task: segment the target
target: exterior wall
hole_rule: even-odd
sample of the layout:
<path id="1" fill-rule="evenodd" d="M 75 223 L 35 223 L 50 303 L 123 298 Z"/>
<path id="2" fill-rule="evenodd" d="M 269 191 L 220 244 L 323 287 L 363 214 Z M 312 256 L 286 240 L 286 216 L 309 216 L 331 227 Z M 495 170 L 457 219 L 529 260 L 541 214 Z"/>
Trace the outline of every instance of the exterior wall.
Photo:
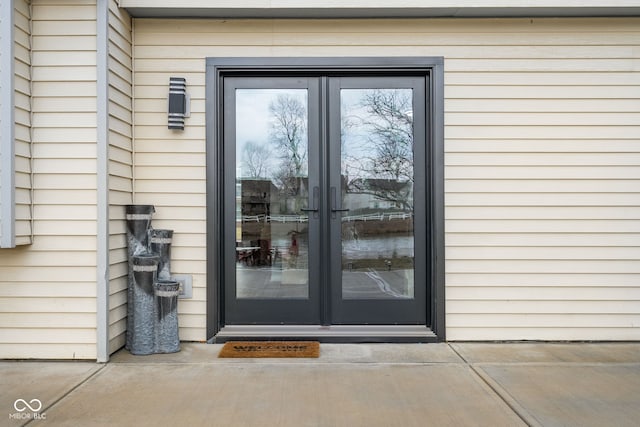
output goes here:
<path id="1" fill-rule="evenodd" d="M 15 45 L 14 49 L 15 61 L 15 156 L 15 179 L 16 193 L 15 198 L 16 212 L 15 225 L 16 245 L 30 244 L 32 240 L 31 208 L 32 204 L 31 195 L 32 186 L 31 177 L 31 81 L 30 68 L 31 64 L 30 21 L 30 6 L 26 0 L 17 0 L 14 4 L 16 9 L 15 18 Z"/>
<path id="2" fill-rule="evenodd" d="M 180 339 L 201 341 L 206 339 L 206 182 L 205 151 L 205 51 L 195 55 L 192 49 L 198 49 L 197 44 L 206 43 L 210 35 L 202 31 L 212 21 L 160 21 L 134 20 L 135 33 L 134 56 L 135 189 L 135 202 L 139 204 L 153 204 L 157 208 L 152 221 L 155 228 L 174 229 L 172 248 L 172 274 L 193 274 L 193 299 L 181 299 L 178 306 L 179 313 Z M 167 101 L 169 80 L 171 76 L 185 77 L 187 81 L 187 91 L 191 96 L 191 117 L 187 118 L 184 132 L 167 130 Z M 182 38 L 180 42 L 170 40 L 175 36 Z M 152 39 L 156 37 L 162 38 L 157 44 Z"/>
<path id="3" fill-rule="evenodd" d="M 134 72 L 135 90 L 135 203 L 156 204 L 155 227 L 175 229 L 172 268 L 175 273 L 194 274 L 194 299 L 179 301 L 182 340 L 205 340 L 205 297 L 205 56 L 441 56 L 445 57 L 446 301 L 447 340 L 539 339 L 560 340 L 640 340 L 640 100 L 640 18 L 601 18 L 593 19 L 369 20 L 318 21 L 288 20 L 135 20 Z M 166 99 L 169 76 L 185 76 L 192 107 L 184 132 L 168 131 L 166 124 Z"/>
<path id="4" fill-rule="evenodd" d="M 91 0 L 32 0 L 32 52 L 31 61 L 32 93 L 32 132 L 34 228 L 33 244 L 23 248 L 3 249 L 0 253 L 0 358 L 96 358 L 96 14 L 96 4 Z"/>
<path id="5" fill-rule="evenodd" d="M 13 6 L 14 10 L 13 23 L 13 50 L 14 64 L 12 88 L 6 88 L 13 91 L 13 100 L 1 99 L 6 108 L 13 108 L 13 134 L 0 135 L 3 138 L 14 139 L 3 143 L 13 144 L 11 152 L 3 153 L 0 146 L 0 156 L 5 156 L 5 163 L 0 157 L 0 165 L 6 166 L 7 156 L 13 156 L 13 172 L 13 178 L 3 183 L 3 177 L 7 177 L 6 173 L 0 173 L 0 188 L 8 186 L 12 188 L 14 193 L 13 200 L 3 200 L 8 193 L 0 189 L 0 223 L 2 222 L 3 204 L 14 204 L 14 211 L 12 216 L 7 216 L 4 220 L 13 222 L 12 226 L 7 228 L 0 226 L 0 248 L 3 241 L 13 241 L 8 246 L 30 244 L 32 231 L 31 216 L 31 163 L 30 128 L 31 124 L 30 79 L 31 52 L 30 39 L 30 8 L 28 2 L 24 0 L 15 0 Z M 10 239 L 3 239 L 1 234 L 10 228 Z M 10 20 L 5 20 L 2 25 L 10 24 Z M 2 71 L 8 73 L 10 69 Z"/>
<path id="6" fill-rule="evenodd" d="M 126 335 L 127 294 L 128 278 L 127 249 L 124 205 L 133 203 L 133 158 L 132 133 L 132 42 L 131 19 L 126 11 L 118 9 L 116 2 L 112 0 L 109 4 L 108 30 L 109 34 L 109 75 L 109 120 L 108 124 L 109 132 L 109 262 L 109 354 L 124 346 Z"/>

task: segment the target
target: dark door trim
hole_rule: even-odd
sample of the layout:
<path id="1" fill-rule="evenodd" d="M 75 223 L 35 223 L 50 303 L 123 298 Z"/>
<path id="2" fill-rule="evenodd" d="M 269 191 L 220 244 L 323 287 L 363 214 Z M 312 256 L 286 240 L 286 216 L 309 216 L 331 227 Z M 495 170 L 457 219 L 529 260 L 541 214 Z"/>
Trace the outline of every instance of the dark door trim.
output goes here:
<path id="1" fill-rule="evenodd" d="M 207 338 L 212 341 L 224 325 L 223 313 L 224 295 L 224 268 L 220 243 L 224 235 L 223 213 L 224 205 L 224 153 L 223 149 L 224 131 L 222 112 L 223 97 L 222 90 L 225 77 L 317 75 L 365 76 L 410 75 L 422 74 L 429 76 L 426 96 L 427 108 L 426 116 L 429 145 L 427 149 L 427 178 L 428 192 L 431 196 L 427 201 L 427 279 L 429 284 L 427 288 L 427 324 L 430 340 L 445 340 L 444 218 L 444 62 L 442 57 L 397 57 L 381 58 L 364 57 L 360 58 L 206 58 L 206 124 L 207 232 Z M 331 335 L 323 337 L 323 341 L 331 341 Z M 358 341 L 355 333 L 353 340 Z"/>

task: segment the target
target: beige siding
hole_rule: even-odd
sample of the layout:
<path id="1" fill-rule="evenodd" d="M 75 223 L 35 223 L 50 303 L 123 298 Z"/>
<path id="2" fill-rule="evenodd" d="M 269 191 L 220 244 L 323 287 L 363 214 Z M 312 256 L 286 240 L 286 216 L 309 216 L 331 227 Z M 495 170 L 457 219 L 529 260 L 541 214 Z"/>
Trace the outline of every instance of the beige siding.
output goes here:
<path id="1" fill-rule="evenodd" d="M 95 3 L 90 0 L 32 0 L 32 74 L 32 98 L 33 214 L 34 240 L 30 246 L 3 251 L 0 260 L 0 358 L 96 358 L 96 100 L 95 95 L 96 63 L 95 42 L 96 38 Z"/>
<path id="2" fill-rule="evenodd" d="M 172 249 L 172 274 L 193 274 L 193 298 L 180 300 L 178 307 L 180 315 L 180 339 L 201 341 L 206 339 L 205 323 L 206 305 L 206 246 L 205 227 L 206 193 L 205 174 L 204 61 L 206 54 L 194 58 L 185 51 L 170 61 L 177 60 L 170 72 L 136 72 L 134 76 L 135 86 L 135 150 L 136 156 L 135 179 L 136 203 L 156 205 L 153 223 L 155 228 L 168 228 L 174 230 Z M 183 132 L 167 130 L 167 101 L 169 77 L 174 75 L 187 78 L 187 90 L 191 96 L 192 116 L 186 120 L 186 126 Z M 148 43 L 150 24 L 170 25 L 184 28 L 182 21 L 157 21 L 135 20 L 134 69 L 147 61 L 135 57 L 153 47 Z M 161 44 L 166 44 L 171 37 L 183 32 L 170 30 L 162 36 Z M 199 45 L 207 34 L 197 31 L 190 40 Z M 196 69 L 184 68 L 184 59 L 197 61 Z M 192 49 L 186 44 L 180 43 L 179 49 Z M 139 42 L 138 37 L 142 37 L 143 41 Z M 189 20 L 186 27 L 191 27 Z"/>
<path id="3" fill-rule="evenodd" d="M 109 24 L 109 189 L 110 219 L 109 260 L 110 264 L 109 275 L 109 353 L 113 352 L 124 346 L 126 329 L 126 311 L 128 278 L 126 232 L 124 217 L 125 213 L 124 205 L 133 203 L 133 158 L 132 135 L 132 44 L 131 17 L 124 11 L 118 9 L 115 1 L 109 1 Z"/>
<path id="4" fill-rule="evenodd" d="M 452 340 L 521 339 L 595 340 L 640 339 L 640 40 L 640 18 L 611 19 L 552 19 L 349 21 L 135 20 L 135 101 L 136 203 L 156 204 L 155 226 L 175 229 L 173 271 L 194 275 L 194 299 L 179 301 L 181 339 L 205 340 L 205 78 L 205 57 L 246 56 L 441 56 L 445 57 L 446 299 L 447 338 Z M 170 132 L 166 126 L 167 82 L 172 75 L 186 77 L 192 110 L 184 132 Z"/>
<path id="5" fill-rule="evenodd" d="M 31 165 L 31 94 L 30 81 L 31 51 L 30 6 L 26 0 L 17 0 L 13 3 L 16 9 L 15 18 L 15 113 L 15 141 L 16 159 L 15 163 L 16 209 L 15 227 L 16 245 L 30 244 L 32 240 L 32 205 L 31 194 L 32 188 Z"/>
<path id="6" fill-rule="evenodd" d="M 14 35 L 13 39 L 14 61 L 13 89 L 14 95 L 13 106 L 4 105 L 14 109 L 13 141 L 8 144 L 13 144 L 14 156 L 14 183 L 15 201 L 14 206 L 15 218 L 5 218 L 6 221 L 13 221 L 15 245 L 31 244 L 32 225 L 31 220 L 32 213 L 31 204 L 31 149 L 30 145 L 31 135 L 30 129 L 31 123 L 31 108 L 30 67 L 31 63 L 30 20 L 30 8 L 28 2 L 24 0 L 15 0 L 14 5 Z M 8 200 L 0 201 L 0 213 L 2 209 L 2 203 L 12 203 Z M 4 182 L 5 186 L 11 186 L 11 182 Z M 9 156 L 10 153 L 0 153 L 0 155 Z M 10 103 L 6 98 L 1 102 Z M 9 134 L 0 137 L 9 138 Z M 0 181 L 0 188 L 4 185 Z"/>

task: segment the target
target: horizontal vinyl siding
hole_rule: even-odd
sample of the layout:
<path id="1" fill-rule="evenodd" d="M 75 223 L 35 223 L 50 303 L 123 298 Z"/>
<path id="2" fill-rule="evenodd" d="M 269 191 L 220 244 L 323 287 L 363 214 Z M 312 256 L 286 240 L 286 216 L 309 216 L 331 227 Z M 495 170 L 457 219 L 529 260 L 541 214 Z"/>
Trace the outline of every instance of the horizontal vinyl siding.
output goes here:
<path id="1" fill-rule="evenodd" d="M 640 244 L 639 233 L 640 203 L 640 76 L 638 72 L 640 33 L 625 34 L 627 26 L 611 24 L 575 35 L 580 46 L 560 39 L 555 46 L 538 47 L 533 34 L 529 57 L 518 52 L 518 58 L 493 56 L 494 60 L 469 59 L 470 67 L 482 71 L 471 76 L 462 69 L 462 58 L 452 64 L 453 72 L 446 73 L 446 127 L 447 331 L 449 340 L 499 339 L 602 340 L 638 339 L 640 335 Z M 614 43 L 616 36 L 623 36 L 627 42 Z M 573 26 L 567 25 L 561 32 L 570 34 Z"/>
<path id="2" fill-rule="evenodd" d="M 439 56 L 445 57 L 445 158 L 446 310 L 448 340 L 536 339 L 581 340 L 640 339 L 640 79 L 640 18 L 616 19 L 348 20 L 325 21 L 317 20 L 135 20 L 136 203 L 157 204 L 154 226 L 176 229 L 172 267 L 176 273 L 194 274 L 194 299 L 179 301 L 181 338 L 203 340 L 205 336 L 205 73 L 205 57 L 246 56 Z M 192 113 L 183 132 L 171 132 L 166 128 L 166 100 L 169 76 L 186 77 Z"/>
<path id="3" fill-rule="evenodd" d="M 126 330 L 128 267 L 125 217 L 124 205 L 133 203 L 133 157 L 132 134 L 132 44 L 131 19 L 125 11 L 118 9 L 115 1 L 109 1 L 109 132 L 109 263 L 109 353 L 113 352 L 124 346 Z"/>
<path id="4" fill-rule="evenodd" d="M 206 208 L 204 100 L 204 56 L 201 57 L 201 70 L 196 73 L 185 73 L 181 71 L 174 73 L 136 73 L 134 77 L 135 85 L 135 176 L 135 202 L 141 204 L 153 204 L 157 208 L 153 218 L 153 227 L 173 229 L 172 256 L 172 274 L 189 274 L 193 276 L 193 299 L 180 299 L 178 306 L 180 333 L 181 340 L 202 341 L 206 339 L 206 245 L 205 228 Z M 192 116 L 187 119 L 184 133 L 167 130 L 167 101 L 169 77 L 174 75 L 187 78 L 187 91 L 191 96 Z M 134 57 L 149 46 L 139 46 L 138 37 L 147 38 L 147 21 L 135 20 L 135 36 Z M 162 36 L 165 42 L 172 34 L 171 30 Z M 168 21 L 166 25 L 181 25 L 179 21 Z M 141 63 L 134 59 L 134 69 Z"/>
<path id="5" fill-rule="evenodd" d="M 30 6 L 25 0 L 17 0 L 13 3 L 16 9 L 15 18 L 15 87 L 15 180 L 16 194 L 15 203 L 16 207 L 15 230 L 16 245 L 32 244 L 32 206 L 31 193 L 32 189 L 31 168 L 31 92 L 30 83 L 31 79 L 30 70 L 31 63 L 30 26 Z"/>
<path id="6" fill-rule="evenodd" d="M 32 0 L 32 98 L 33 216 L 34 238 L 31 246 L 1 252 L 0 265 L 0 358 L 73 358 L 96 359 L 96 157 L 95 40 L 96 36 L 95 3 L 89 0 L 62 0 L 50 1 Z"/>
<path id="7" fill-rule="evenodd" d="M 9 194 L 3 192 L 11 189 L 13 200 L 0 200 L 0 223 L 2 223 L 3 203 L 5 209 L 13 204 L 12 214 L 3 220 L 12 222 L 11 228 L 0 227 L 0 233 L 11 230 L 7 246 L 30 244 L 32 231 L 31 216 L 31 165 L 30 128 L 31 124 L 30 73 L 31 56 L 30 29 L 30 6 L 25 0 L 15 0 L 13 4 L 13 41 L 13 76 L 8 76 L 10 69 L 2 70 L 4 83 L 6 78 L 7 86 L 2 89 L 13 91 L 13 106 L 10 99 L 3 97 L 1 102 L 5 103 L 4 108 L 13 108 L 13 122 L 10 126 L 14 138 L 8 133 L 0 137 L 12 141 L 2 141 L 6 148 L 12 145 L 13 156 L 10 152 L 1 153 L 4 149 L 0 148 L 0 168 L 8 168 L 0 173 L 0 189 L 5 186 L 0 199 L 4 199 Z M 3 17 L 2 25 L 8 25 L 7 17 Z M 9 181 L 2 181 L 12 175 L 13 184 Z M 13 167 L 8 161 L 12 158 Z M 7 55 L 3 51 L 0 55 Z"/>

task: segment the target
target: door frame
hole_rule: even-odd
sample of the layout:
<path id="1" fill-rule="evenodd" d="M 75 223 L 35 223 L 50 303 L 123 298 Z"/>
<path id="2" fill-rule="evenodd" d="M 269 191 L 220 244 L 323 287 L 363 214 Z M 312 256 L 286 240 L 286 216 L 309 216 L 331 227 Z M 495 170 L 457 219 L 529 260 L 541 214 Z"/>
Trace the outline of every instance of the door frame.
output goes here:
<path id="1" fill-rule="evenodd" d="M 207 338 L 209 342 L 221 342 L 231 338 L 255 339 L 312 337 L 323 341 L 344 342 L 390 342 L 395 341 L 412 342 L 445 341 L 444 206 L 444 61 L 442 57 L 379 57 L 241 58 L 211 58 L 206 58 L 206 173 L 207 287 Z M 362 76 L 409 75 L 423 74 L 429 76 L 425 97 L 426 101 L 427 153 L 426 177 L 429 195 L 426 208 L 427 226 L 427 328 L 423 331 L 398 330 L 394 332 L 394 326 L 341 328 L 337 327 L 301 328 L 289 326 L 279 331 L 277 326 L 263 326 L 260 333 L 241 328 L 224 335 L 220 333 L 224 326 L 224 266 L 222 260 L 222 240 L 224 235 L 223 210 L 224 153 L 223 86 L 225 77 L 297 76 L 325 74 Z"/>

